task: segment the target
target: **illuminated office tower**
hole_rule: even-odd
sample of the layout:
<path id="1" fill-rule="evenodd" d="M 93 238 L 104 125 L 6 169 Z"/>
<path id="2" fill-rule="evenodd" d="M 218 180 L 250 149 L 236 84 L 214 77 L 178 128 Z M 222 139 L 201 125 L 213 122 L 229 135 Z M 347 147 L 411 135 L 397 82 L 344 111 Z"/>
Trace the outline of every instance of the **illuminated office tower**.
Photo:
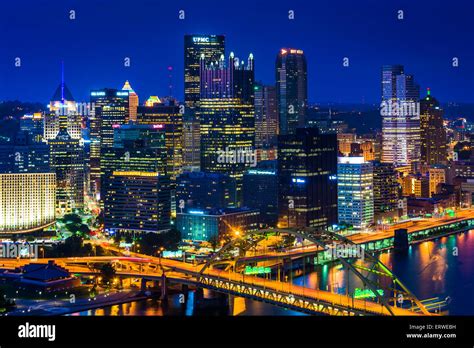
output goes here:
<path id="1" fill-rule="evenodd" d="M 0 174 L 0 234 L 35 232 L 55 223 L 55 218 L 56 193 L 55 189 L 56 181 L 54 173 L 17 173 L 13 174 Z"/>
<path id="2" fill-rule="evenodd" d="M 278 207 L 279 211 L 278 226 L 283 227 L 310 227 L 325 228 L 337 223 L 337 141 L 336 134 L 323 134 L 316 128 L 298 128 L 294 134 L 278 135 Z"/>
<path id="3" fill-rule="evenodd" d="M 225 174 L 198 172 L 186 172 L 178 176 L 176 188 L 176 200 L 178 203 L 178 212 L 182 212 L 186 209 L 191 208 L 211 209 L 216 208 L 227 208 L 235 206 L 235 202 L 236 184 L 234 179 Z"/>
<path id="4" fill-rule="evenodd" d="M 374 223 L 374 203 L 373 180 L 373 166 L 371 162 L 366 162 L 363 157 L 338 157 L 337 179 L 338 193 L 338 219 L 340 224 L 343 223 L 351 225 L 356 229 L 365 229 Z"/>
<path id="5" fill-rule="evenodd" d="M 128 91 L 129 93 L 129 118 L 127 118 L 131 121 L 136 121 L 137 113 L 137 108 L 139 105 L 139 98 L 135 91 L 132 88 L 128 80 L 127 80 L 122 88 L 122 91 Z"/>
<path id="6" fill-rule="evenodd" d="M 378 161 L 373 161 L 373 180 L 374 202 L 374 214 L 378 217 L 393 217 L 392 214 L 397 208 L 398 194 L 398 186 L 396 172 L 392 163 L 385 163 Z"/>
<path id="7" fill-rule="evenodd" d="M 254 64 L 253 57 L 251 53 L 246 64 L 231 53 L 226 66 L 223 56 L 217 64 L 205 65 L 205 60 L 201 60 L 201 98 L 200 102 L 201 124 L 201 171 L 227 174 L 236 179 L 237 187 L 237 201 L 241 201 L 241 180 L 245 170 L 256 165 L 256 154 L 254 146 L 255 135 L 254 110 Z"/>
<path id="8" fill-rule="evenodd" d="M 20 130 L 28 132 L 32 137 L 33 141 L 38 142 L 42 142 L 44 137 L 44 118 L 43 113 L 39 112 L 37 113 L 24 115 L 24 116 L 20 118 Z"/>
<path id="9" fill-rule="evenodd" d="M 147 106 L 139 106 L 137 110 L 137 124 L 152 125 L 158 124 L 163 125 L 166 136 L 167 172 L 173 182 L 175 182 L 177 176 L 182 172 L 183 160 L 183 116 L 180 112 L 180 107 L 176 101 L 171 100 L 167 103 L 156 97 L 151 100 L 147 101 Z"/>
<path id="10" fill-rule="evenodd" d="M 276 146 L 278 131 L 278 105 L 276 95 L 276 90 L 275 86 L 267 86 L 260 84 L 256 84 L 254 88 L 255 92 L 255 146 L 258 148 L 267 148 Z"/>
<path id="11" fill-rule="evenodd" d="M 185 35 L 184 40 L 184 74 L 185 78 L 184 89 L 185 109 L 183 130 L 184 128 L 184 144 L 183 148 L 184 162 L 185 166 L 200 167 L 200 129 L 199 108 L 200 92 L 200 70 L 202 56 L 206 64 L 219 61 L 220 57 L 225 54 L 225 36 L 221 35 Z"/>
<path id="12" fill-rule="evenodd" d="M 279 53 L 276 60 L 276 91 L 278 103 L 279 121 L 279 134 L 293 134 L 298 127 L 304 127 L 306 120 L 307 96 L 307 69 L 306 60 L 303 50 L 287 48 L 282 48 Z"/>
<path id="13" fill-rule="evenodd" d="M 437 100 L 431 96 L 430 90 L 428 88 L 427 96 L 420 101 L 420 117 L 421 139 L 421 160 L 426 164 L 430 165 L 447 163 L 447 142 L 446 133 L 443 122 L 443 110 Z"/>
<path id="14" fill-rule="evenodd" d="M 102 169 L 103 173 L 102 190 L 101 194 L 104 198 L 104 215 L 105 229 L 110 232 L 132 233 L 137 232 L 158 232 L 169 229 L 170 225 L 171 207 L 170 182 L 169 177 L 166 173 L 166 146 L 165 125 L 147 125 L 127 124 L 114 127 L 114 144 L 112 148 L 105 149 L 103 153 Z"/>
<path id="15" fill-rule="evenodd" d="M 274 227 L 276 226 L 278 218 L 278 185 L 277 164 L 277 160 L 271 160 L 267 161 L 261 161 L 256 168 L 249 169 L 244 175 L 243 180 L 243 206 L 256 209 L 260 210 L 260 222 L 268 225 Z"/>
<path id="16" fill-rule="evenodd" d="M 63 81 L 56 90 L 49 104 L 49 112 L 46 112 L 44 118 L 44 139 L 47 140 L 53 139 L 58 135 L 60 128 L 60 116 L 67 117 L 67 131 L 72 139 L 81 139 L 81 130 L 82 116 L 81 116 L 77 105 L 71 93 Z"/>
<path id="17" fill-rule="evenodd" d="M 131 123 L 123 125 L 117 125 L 114 129 L 114 143 L 112 147 L 103 150 L 102 170 L 104 183 L 114 170 L 123 172 L 127 171 L 144 172 L 157 172 L 161 175 L 167 175 L 167 161 L 165 125 L 158 124 L 152 125 L 144 125 Z"/>
<path id="18" fill-rule="evenodd" d="M 90 190 L 94 196 L 98 199 L 100 198 L 101 154 L 102 149 L 110 148 L 113 144 L 113 126 L 128 123 L 129 113 L 129 92 L 106 88 L 106 89 L 91 91 L 90 98 L 91 106 L 90 129 Z"/>
<path id="19" fill-rule="evenodd" d="M 39 142 L 35 141 L 32 135 L 27 131 L 20 131 L 7 142 L 0 141 L 0 173 L 43 173 L 50 172 L 49 161 L 49 148 L 47 144 L 43 142 Z"/>
<path id="20" fill-rule="evenodd" d="M 438 194 L 440 190 L 438 185 L 446 183 L 446 167 L 443 165 L 438 165 L 440 164 L 436 165 L 432 165 L 428 170 L 429 182 L 429 197 L 431 197 L 435 194 Z"/>
<path id="21" fill-rule="evenodd" d="M 383 66 L 382 71 L 382 101 L 381 105 L 382 125 L 382 162 L 390 163 L 394 163 L 396 167 L 407 165 L 420 160 L 420 119 L 419 96 L 419 86 L 415 83 L 413 75 L 405 75 L 403 66 L 399 65 L 392 66 Z"/>
<path id="22" fill-rule="evenodd" d="M 409 174 L 399 179 L 400 183 L 402 187 L 402 196 L 412 196 L 420 198 L 426 198 L 430 197 L 430 188 L 429 175 L 423 175 L 419 173 L 415 174 Z"/>
<path id="23" fill-rule="evenodd" d="M 56 207 L 57 215 L 61 215 L 72 212 L 77 209 L 79 210 L 83 208 L 84 204 L 85 165 L 84 162 L 84 145 L 82 139 L 75 139 L 70 136 L 65 127 L 60 126 L 60 130 L 58 134 L 55 138 L 48 141 L 50 152 L 50 168 L 56 175 Z"/>
<path id="24" fill-rule="evenodd" d="M 77 209 L 82 209 L 84 205 L 84 189 L 85 177 L 84 144 L 81 131 L 82 117 L 77 105 L 62 77 L 62 80 L 55 93 L 49 105 L 50 112 L 45 115 L 45 134 L 44 138 L 47 142 L 49 146 L 49 160 L 50 170 L 56 174 L 56 214 L 61 215 L 72 212 Z"/>
<path id="25" fill-rule="evenodd" d="M 147 233 L 152 232 L 156 233 L 170 230 L 170 200 L 169 177 L 160 175 L 160 173 L 146 172 L 126 172 L 114 171 L 108 180 L 108 186 L 107 193 L 104 204 L 104 223 L 106 231 L 116 233 Z"/>

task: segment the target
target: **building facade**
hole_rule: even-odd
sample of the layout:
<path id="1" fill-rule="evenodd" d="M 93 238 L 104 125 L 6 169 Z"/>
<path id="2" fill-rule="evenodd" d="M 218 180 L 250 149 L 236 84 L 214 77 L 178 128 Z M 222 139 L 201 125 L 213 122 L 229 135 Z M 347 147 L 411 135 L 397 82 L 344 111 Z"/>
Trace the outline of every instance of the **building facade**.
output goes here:
<path id="1" fill-rule="evenodd" d="M 200 115 L 199 109 L 200 93 L 200 76 L 201 60 L 204 60 L 206 65 L 220 60 L 225 53 L 225 37 L 222 35 L 185 35 L 184 42 L 184 75 L 185 77 L 184 88 L 185 109 L 183 126 L 184 132 L 183 157 L 184 165 L 199 168 L 200 166 Z"/>
<path id="2" fill-rule="evenodd" d="M 17 173 L 13 174 L 0 174 L 0 234 L 22 233 L 33 232 L 48 226 L 55 222 L 56 200 L 56 179 L 54 173 Z"/>
<path id="3" fill-rule="evenodd" d="M 267 86 L 260 83 L 255 85 L 255 144 L 256 148 L 271 148 L 276 147 L 278 131 L 278 106 L 275 86 Z"/>
<path id="4" fill-rule="evenodd" d="M 443 111 L 439 103 L 431 94 L 428 89 L 427 96 L 420 101 L 420 117 L 421 139 L 421 161 L 428 165 L 445 164 L 447 163 L 447 139 L 443 121 Z"/>
<path id="5" fill-rule="evenodd" d="M 353 226 L 356 229 L 365 229 L 374 224 L 374 203 L 373 180 L 373 166 L 371 162 L 366 162 L 363 157 L 338 157 L 338 183 L 338 216 L 339 224 L 345 224 Z"/>
<path id="6" fill-rule="evenodd" d="M 382 162 L 393 163 L 397 166 L 410 165 L 412 162 L 420 161 L 420 118 L 419 95 L 419 87 L 416 83 L 413 76 L 405 74 L 403 66 L 397 65 L 392 66 L 383 66 L 382 71 L 382 102 L 381 106 L 382 124 Z"/>
<path id="7" fill-rule="evenodd" d="M 306 59 L 303 50 L 288 48 L 282 48 L 277 56 L 276 63 L 276 92 L 278 104 L 279 122 L 279 134 L 285 135 L 294 133 L 297 128 L 306 126 L 307 90 L 307 68 Z"/>
<path id="8" fill-rule="evenodd" d="M 247 232 L 256 231 L 259 226 L 259 211 L 246 208 L 233 208 L 235 209 L 201 210 L 191 209 L 186 212 L 177 214 L 177 228 L 181 233 L 182 239 L 196 241 L 207 241 L 221 239 L 225 237 L 231 238 L 235 238 Z"/>
<path id="9" fill-rule="evenodd" d="M 278 140 L 278 188 L 279 194 L 278 198 L 279 220 L 279 227 L 312 227 L 325 228 L 337 223 L 337 141 L 336 134 L 322 134 L 315 128 L 298 128 L 295 134 L 279 135 Z"/>
<path id="10" fill-rule="evenodd" d="M 254 99 L 254 68 L 253 55 L 250 54 L 246 65 L 231 53 L 227 65 L 222 58 L 217 65 L 205 66 L 205 61 L 201 60 L 201 95 L 200 106 L 201 120 L 200 124 L 201 132 L 201 171 L 226 174 L 236 179 L 237 187 L 237 200 L 241 202 L 241 189 L 242 177 L 246 169 L 256 165 L 255 138 Z"/>

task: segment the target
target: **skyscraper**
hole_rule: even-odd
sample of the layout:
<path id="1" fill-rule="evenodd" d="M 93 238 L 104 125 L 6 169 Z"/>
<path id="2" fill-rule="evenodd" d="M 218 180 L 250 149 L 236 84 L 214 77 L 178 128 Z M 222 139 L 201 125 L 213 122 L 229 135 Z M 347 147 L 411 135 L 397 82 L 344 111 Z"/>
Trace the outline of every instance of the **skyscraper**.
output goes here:
<path id="1" fill-rule="evenodd" d="M 279 227 L 310 227 L 325 228 L 337 223 L 337 141 L 336 134 L 321 134 L 317 128 L 297 128 L 294 134 L 278 135 L 278 189 Z"/>
<path id="2" fill-rule="evenodd" d="M 259 162 L 257 167 L 246 171 L 243 178 L 243 205 L 250 208 L 257 209 L 260 211 L 260 222 L 273 227 L 276 226 L 278 219 L 278 186 L 277 163 L 276 159 L 269 161 L 263 161 Z"/>
<path id="3" fill-rule="evenodd" d="M 112 147 L 104 149 L 102 153 L 102 195 L 104 202 L 104 217 L 105 229 L 111 232 L 129 233 L 134 232 L 157 232 L 169 229 L 171 200 L 169 177 L 166 172 L 167 164 L 165 125 L 158 124 L 152 125 L 140 125 L 131 123 L 124 125 L 115 125 L 114 130 L 114 142 Z"/>
<path id="4" fill-rule="evenodd" d="M 185 99 L 184 130 L 184 164 L 187 166 L 200 167 L 200 122 L 199 115 L 200 85 L 200 74 L 201 60 L 203 59 L 206 65 L 212 62 L 218 62 L 225 53 L 225 37 L 222 35 L 185 35 L 184 40 L 184 77 L 185 75 L 184 92 Z"/>
<path id="5" fill-rule="evenodd" d="M 403 66 L 399 65 L 392 66 L 383 66 L 382 71 L 382 101 L 381 105 L 382 125 L 382 162 L 394 163 L 397 166 L 410 165 L 412 162 L 420 161 L 420 120 L 419 97 L 419 86 L 415 83 L 413 75 L 405 75 Z"/>
<path id="6" fill-rule="evenodd" d="M 60 130 L 58 134 L 55 138 L 48 141 L 50 149 L 50 168 L 56 175 L 56 206 L 57 214 L 61 215 L 72 212 L 76 209 L 82 209 L 84 204 L 84 191 L 85 175 L 84 152 L 84 148 L 82 139 L 75 139 L 70 136 L 65 125 L 66 122 L 62 122 L 60 126 Z"/>
<path id="7" fill-rule="evenodd" d="M 36 112 L 38 113 L 24 115 L 20 120 L 20 130 L 28 132 L 32 137 L 33 141 L 38 143 L 43 141 L 44 135 L 44 117 L 42 112 Z"/>
<path id="8" fill-rule="evenodd" d="M 135 233 L 164 232 L 170 229 L 170 202 L 169 177 L 163 176 L 159 173 L 134 171 L 113 171 L 107 182 L 107 192 L 104 201 L 104 223 L 106 231 L 116 233 Z"/>
<path id="9" fill-rule="evenodd" d="M 298 127 L 304 127 L 306 120 L 307 96 L 307 69 L 306 60 L 303 50 L 287 48 L 282 48 L 279 53 L 276 60 L 276 91 L 278 103 L 279 121 L 279 133 L 284 135 L 287 134 L 293 134 Z"/>
<path id="10" fill-rule="evenodd" d="M 70 91 L 63 80 L 62 80 L 51 99 L 49 106 L 49 112 L 46 113 L 44 117 L 44 139 L 47 140 L 54 139 L 58 134 L 60 130 L 60 123 L 63 122 L 69 135 L 74 139 L 81 139 L 81 128 L 82 116 L 79 111 L 78 106 L 73 97 Z"/>
<path id="11" fill-rule="evenodd" d="M 50 172 L 49 159 L 49 148 L 47 144 L 43 142 L 36 142 L 31 134 L 26 131 L 20 131 L 8 142 L 0 142 L 0 173 L 45 173 Z"/>
<path id="12" fill-rule="evenodd" d="M 106 89 L 91 91 L 90 98 L 91 105 L 90 128 L 90 190 L 95 197 L 100 198 L 101 153 L 102 149 L 112 147 L 113 143 L 113 126 L 117 124 L 123 124 L 127 122 L 129 117 L 129 92 L 106 88 Z"/>
<path id="13" fill-rule="evenodd" d="M 139 98 L 138 96 L 131 86 L 128 80 L 127 80 L 122 88 L 122 91 L 128 91 L 129 93 L 129 115 L 128 119 L 131 121 L 136 121 L 137 113 L 137 108 L 139 104 Z"/>
<path id="14" fill-rule="evenodd" d="M 428 88 L 427 96 L 420 101 L 421 150 L 421 160 L 426 164 L 430 165 L 447 163 L 447 142 L 446 133 L 443 122 L 443 110 L 437 100 L 431 96 L 430 90 Z"/>
<path id="15" fill-rule="evenodd" d="M 145 125 L 163 125 L 163 129 L 165 133 L 166 140 L 167 166 L 167 173 L 174 184 L 177 176 L 182 172 L 183 160 L 183 116 L 180 112 L 180 107 L 175 100 L 168 101 L 168 104 L 158 99 L 156 103 L 151 101 L 147 102 L 147 106 L 139 106 L 137 110 L 137 123 Z"/>
<path id="16" fill-rule="evenodd" d="M 176 191 L 176 199 L 178 206 L 177 212 L 183 212 L 183 210 L 190 208 L 215 209 L 226 208 L 235 206 L 235 202 L 236 184 L 234 179 L 225 174 L 196 172 L 187 172 L 180 175 L 177 180 Z"/>
<path id="17" fill-rule="evenodd" d="M 374 213 L 376 217 L 393 217 L 393 212 L 397 209 L 398 193 L 398 187 L 396 171 L 395 171 L 393 163 L 385 163 L 378 161 L 373 162 L 373 180 L 374 202 Z"/>
<path id="18" fill-rule="evenodd" d="M 338 182 L 338 219 L 340 224 L 343 223 L 351 225 L 356 229 L 365 229 L 374 223 L 374 206 L 373 183 L 373 167 L 371 162 L 366 162 L 363 157 L 339 157 L 337 174 Z"/>
<path id="19" fill-rule="evenodd" d="M 223 56 L 217 64 L 212 63 L 206 67 L 204 58 L 201 62 L 201 98 L 200 103 L 201 123 L 201 171 L 227 174 L 237 179 L 237 200 L 241 201 L 241 181 L 244 171 L 249 167 L 256 165 L 256 155 L 254 147 L 255 134 L 254 111 L 254 66 L 253 55 L 250 54 L 246 65 L 231 53 L 226 66 Z"/>
<path id="20" fill-rule="evenodd" d="M 64 74 L 62 80 L 55 92 L 49 105 L 49 112 L 45 116 L 45 139 L 49 146 L 49 162 L 50 168 L 56 175 L 56 213 L 60 216 L 66 213 L 72 212 L 76 209 L 82 209 L 84 205 L 85 164 L 84 159 L 84 144 L 81 132 L 81 126 L 82 118 L 72 95 L 64 82 Z"/>
<path id="21" fill-rule="evenodd" d="M 255 92 L 255 144 L 256 148 L 267 148 L 276 146 L 278 131 L 278 105 L 276 95 L 276 90 L 275 86 L 266 86 L 260 83 L 259 83 L 254 86 Z"/>

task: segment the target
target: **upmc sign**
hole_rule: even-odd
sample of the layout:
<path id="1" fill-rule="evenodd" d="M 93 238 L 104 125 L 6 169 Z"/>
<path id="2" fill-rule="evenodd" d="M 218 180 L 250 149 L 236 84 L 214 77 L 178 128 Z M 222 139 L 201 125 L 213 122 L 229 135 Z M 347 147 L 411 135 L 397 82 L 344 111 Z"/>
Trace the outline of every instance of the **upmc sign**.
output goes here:
<path id="1" fill-rule="evenodd" d="M 210 42 L 210 38 L 208 37 L 193 37 L 193 42 L 198 43 L 208 43 Z"/>

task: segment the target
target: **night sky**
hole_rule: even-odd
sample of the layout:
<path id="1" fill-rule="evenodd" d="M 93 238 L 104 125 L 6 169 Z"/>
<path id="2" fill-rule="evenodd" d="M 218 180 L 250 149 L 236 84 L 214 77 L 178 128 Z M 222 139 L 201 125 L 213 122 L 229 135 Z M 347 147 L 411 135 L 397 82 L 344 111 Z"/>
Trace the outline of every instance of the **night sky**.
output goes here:
<path id="1" fill-rule="evenodd" d="M 64 59 L 66 82 L 76 100 L 87 100 L 90 89 L 109 87 L 121 88 L 125 79 L 129 80 L 142 101 L 150 95 L 168 95 L 168 66 L 173 66 L 174 97 L 183 100 L 183 35 L 187 33 L 226 34 L 226 57 L 232 50 L 240 58 L 247 58 L 250 51 L 255 55 L 256 79 L 269 84 L 274 84 L 274 65 L 277 52 L 282 46 L 304 49 L 308 64 L 309 102 L 371 103 L 380 101 L 380 69 L 382 64 L 404 64 L 406 73 L 414 74 L 424 96 L 424 89 L 429 86 L 440 101 L 474 102 L 474 1 L 470 0 L 380 0 L 256 1 L 108 0 L 0 0 L 0 99 L 48 102 L 60 80 L 60 62 Z M 22 58 L 22 66 L 15 69 L 14 62 L 16 56 Z M 131 68 L 124 67 L 124 57 L 131 57 Z M 452 68 L 452 57 L 459 57 L 459 67 Z M 76 10 L 76 20 L 69 20 L 69 10 Z M 295 20 L 288 20 L 288 10 L 295 10 Z M 404 20 L 397 20 L 397 10 L 404 10 Z M 350 66 L 346 69 L 342 64 L 344 56 L 349 58 Z M 185 20 L 178 19 L 178 12 L 185 9 Z"/>

